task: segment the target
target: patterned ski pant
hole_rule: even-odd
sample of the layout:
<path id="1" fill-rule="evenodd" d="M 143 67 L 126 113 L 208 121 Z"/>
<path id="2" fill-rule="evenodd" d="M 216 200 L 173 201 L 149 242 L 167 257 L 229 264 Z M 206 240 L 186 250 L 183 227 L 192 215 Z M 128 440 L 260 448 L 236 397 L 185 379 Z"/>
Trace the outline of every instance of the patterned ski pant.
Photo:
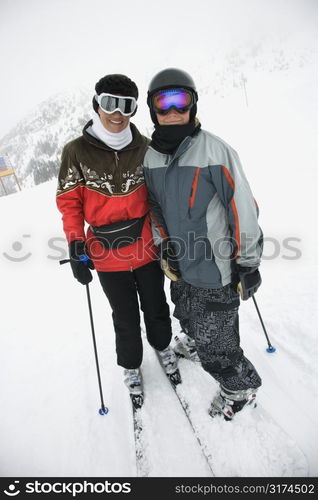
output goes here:
<path id="1" fill-rule="evenodd" d="M 233 391 L 251 388 L 257 389 L 261 384 L 261 379 L 251 362 L 246 358 L 240 345 L 238 307 L 239 309 L 239 295 L 230 284 L 218 289 L 209 289 L 199 288 L 180 280 L 171 283 L 171 298 L 175 306 L 174 315 L 179 321 L 182 328 L 189 336 L 195 340 L 196 348 L 203 368 L 225 388 Z"/>

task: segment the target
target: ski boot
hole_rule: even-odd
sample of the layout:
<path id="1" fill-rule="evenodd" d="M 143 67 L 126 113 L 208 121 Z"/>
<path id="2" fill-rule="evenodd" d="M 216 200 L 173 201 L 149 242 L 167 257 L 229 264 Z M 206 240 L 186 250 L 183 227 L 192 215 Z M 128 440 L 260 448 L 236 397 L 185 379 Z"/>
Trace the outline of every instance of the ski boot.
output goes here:
<path id="1" fill-rule="evenodd" d="M 141 372 L 139 368 L 135 369 L 124 369 L 124 378 L 125 376 L 124 382 L 128 389 L 130 393 L 130 397 L 133 405 L 135 409 L 141 408 L 144 399 L 142 383 L 142 379 Z"/>
<path id="2" fill-rule="evenodd" d="M 173 349 L 169 346 L 162 351 L 158 351 L 159 357 L 160 355 L 162 365 L 167 375 L 170 380 L 174 385 L 178 385 L 181 381 L 181 376 L 179 370 L 177 366 L 177 358 L 175 353 Z"/>
<path id="3" fill-rule="evenodd" d="M 200 359 L 197 352 L 194 339 L 187 335 L 185 332 L 181 331 L 180 335 L 176 335 L 174 338 L 176 343 L 174 347 L 174 351 L 178 357 L 187 359 L 200 364 Z"/>
<path id="4" fill-rule="evenodd" d="M 228 390 L 221 386 L 219 393 L 215 396 L 211 404 L 209 411 L 209 415 L 213 418 L 218 415 L 223 415 L 224 419 L 228 421 L 233 419 L 234 415 L 243 409 L 245 407 L 250 405 L 254 409 L 257 405 L 255 401 L 257 389 L 250 388 L 246 390 L 232 391 Z"/>

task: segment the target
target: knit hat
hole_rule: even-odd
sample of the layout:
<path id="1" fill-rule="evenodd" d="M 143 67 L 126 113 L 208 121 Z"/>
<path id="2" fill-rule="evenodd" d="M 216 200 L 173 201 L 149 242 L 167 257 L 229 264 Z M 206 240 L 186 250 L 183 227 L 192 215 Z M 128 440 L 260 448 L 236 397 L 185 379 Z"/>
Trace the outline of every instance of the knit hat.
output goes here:
<path id="1" fill-rule="evenodd" d="M 98 95 L 102 93 L 108 93 L 116 95 L 128 96 L 133 97 L 137 100 L 139 95 L 137 86 L 131 79 L 124 75 L 120 74 L 109 74 L 100 79 L 96 84 L 95 87 L 96 94 Z M 92 102 L 95 111 L 97 114 L 99 106 L 94 96 Z M 137 106 L 135 110 L 131 117 L 135 114 L 137 110 Z"/>

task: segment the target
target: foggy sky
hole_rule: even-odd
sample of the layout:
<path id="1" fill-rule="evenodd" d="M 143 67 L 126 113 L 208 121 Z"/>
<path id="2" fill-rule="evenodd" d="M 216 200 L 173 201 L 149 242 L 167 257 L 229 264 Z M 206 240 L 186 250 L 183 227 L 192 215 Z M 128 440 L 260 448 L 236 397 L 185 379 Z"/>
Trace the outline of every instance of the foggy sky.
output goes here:
<path id="1" fill-rule="evenodd" d="M 126 73 L 138 83 L 142 95 L 154 73 L 168 66 L 180 67 L 190 72 L 196 79 L 201 78 L 195 72 L 215 55 L 219 57 L 242 44 L 271 37 L 287 36 L 290 43 L 311 45 L 317 42 L 318 22 L 318 0 L 190 0 L 176 1 L 171 0 L 151 1 L 138 0 L 123 1 L 118 5 L 106 0 L 0 0 L 0 56 L 1 78 L 0 107 L 0 138 L 6 133 L 36 105 L 55 93 L 72 88 L 85 87 L 93 89 L 96 82 L 103 75 L 114 72 Z"/>

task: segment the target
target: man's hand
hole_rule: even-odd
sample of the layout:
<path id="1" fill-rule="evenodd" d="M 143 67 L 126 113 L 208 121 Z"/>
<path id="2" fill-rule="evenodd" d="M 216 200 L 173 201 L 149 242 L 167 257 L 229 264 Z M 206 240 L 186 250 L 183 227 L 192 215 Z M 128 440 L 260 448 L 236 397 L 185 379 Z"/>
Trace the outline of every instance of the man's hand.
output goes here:
<path id="1" fill-rule="evenodd" d="M 262 282 L 260 274 L 257 267 L 244 267 L 238 265 L 237 268 L 239 279 L 240 280 L 237 287 L 237 290 L 240 294 L 242 300 L 246 300 L 255 294 Z"/>
<path id="2" fill-rule="evenodd" d="M 75 240 L 69 243 L 69 249 L 70 263 L 74 277 L 82 284 L 85 285 L 92 281 L 93 278 L 90 269 L 94 269 L 94 265 L 93 262 L 87 254 L 84 241 Z"/>

